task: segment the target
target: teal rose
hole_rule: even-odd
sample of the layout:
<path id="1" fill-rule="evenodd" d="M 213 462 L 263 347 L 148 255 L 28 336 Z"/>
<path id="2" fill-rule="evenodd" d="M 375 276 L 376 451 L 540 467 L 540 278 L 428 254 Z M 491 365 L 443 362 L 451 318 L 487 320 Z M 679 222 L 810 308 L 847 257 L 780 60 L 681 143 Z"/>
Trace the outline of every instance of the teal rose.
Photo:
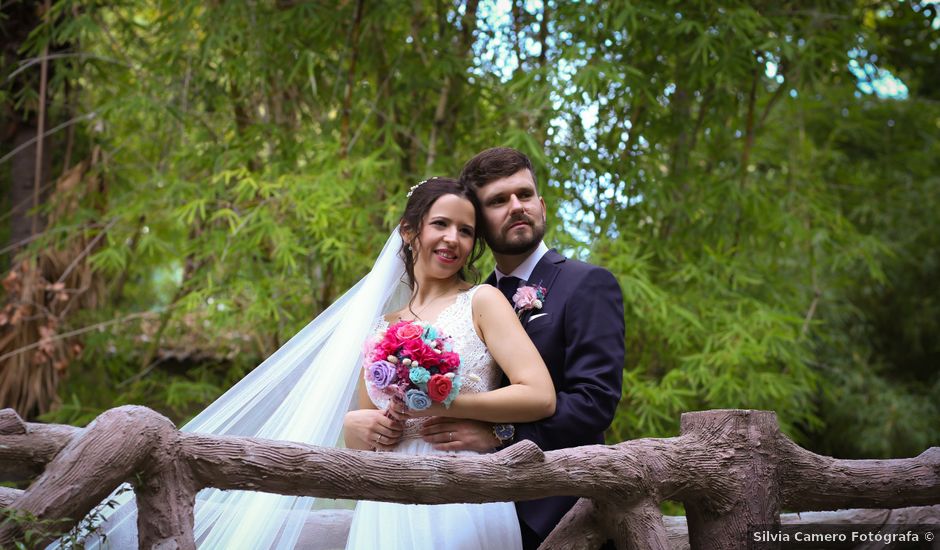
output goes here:
<path id="1" fill-rule="evenodd" d="M 431 376 L 428 370 L 420 366 L 411 368 L 409 372 L 409 378 L 414 384 L 419 385 L 423 385 L 427 383 Z"/>

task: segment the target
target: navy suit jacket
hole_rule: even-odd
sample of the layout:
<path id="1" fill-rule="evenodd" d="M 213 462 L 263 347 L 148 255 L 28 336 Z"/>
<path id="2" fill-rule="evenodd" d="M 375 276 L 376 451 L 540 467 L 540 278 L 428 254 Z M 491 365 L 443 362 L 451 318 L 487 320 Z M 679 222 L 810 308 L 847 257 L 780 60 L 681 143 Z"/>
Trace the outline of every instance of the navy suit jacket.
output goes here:
<path id="1" fill-rule="evenodd" d="M 538 262 L 526 284 L 543 286 L 546 291 L 543 309 L 526 312 L 522 318 L 523 326 L 547 365 L 557 393 L 556 411 L 553 416 L 536 422 L 516 424 L 516 440 L 530 439 L 544 450 L 548 450 L 604 443 L 604 432 L 611 423 L 621 396 L 625 330 L 621 289 L 615 277 L 606 269 L 562 256 L 551 249 Z M 540 500 L 517 502 L 516 507 L 519 518 L 544 540 L 578 498 L 572 497 L 552 497 Z M 487 284 L 496 285 L 495 273 L 486 280 Z"/>

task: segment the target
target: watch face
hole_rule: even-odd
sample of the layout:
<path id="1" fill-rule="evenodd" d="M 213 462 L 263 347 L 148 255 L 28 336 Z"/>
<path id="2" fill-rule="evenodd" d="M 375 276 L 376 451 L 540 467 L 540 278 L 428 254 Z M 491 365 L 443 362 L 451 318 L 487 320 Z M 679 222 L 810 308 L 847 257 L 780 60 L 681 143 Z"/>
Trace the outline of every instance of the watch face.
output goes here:
<path id="1" fill-rule="evenodd" d="M 501 424 L 494 427 L 497 438 L 504 441 L 510 439 L 514 436 L 514 426 L 510 424 Z"/>

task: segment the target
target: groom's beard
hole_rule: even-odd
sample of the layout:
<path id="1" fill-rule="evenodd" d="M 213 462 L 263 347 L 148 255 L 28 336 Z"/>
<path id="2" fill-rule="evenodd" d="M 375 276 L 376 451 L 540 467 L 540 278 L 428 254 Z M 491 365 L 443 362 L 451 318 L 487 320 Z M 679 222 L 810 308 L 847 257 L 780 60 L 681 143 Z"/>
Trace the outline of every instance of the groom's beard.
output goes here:
<path id="1" fill-rule="evenodd" d="M 517 255 L 529 252 L 537 247 L 544 237 L 545 229 L 545 222 L 539 218 L 534 219 L 527 216 L 511 219 L 501 228 L 496 231 L 487 231 L 485 236 L 487 243 L 495 254 Z M 515 237 L 508 237 L 509 227 L 520 221 L 525 221 L 531 229 L 531 235 L 523 235 Z"/>

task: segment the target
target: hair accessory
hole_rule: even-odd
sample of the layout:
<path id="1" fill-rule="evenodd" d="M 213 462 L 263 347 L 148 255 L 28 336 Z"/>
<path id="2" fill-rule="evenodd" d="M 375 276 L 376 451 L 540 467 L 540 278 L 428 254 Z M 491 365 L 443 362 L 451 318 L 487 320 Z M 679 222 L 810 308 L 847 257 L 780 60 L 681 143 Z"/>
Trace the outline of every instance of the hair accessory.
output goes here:
<path id="1" fill-rule="evenodd" d="M 415 190 L 420 186 L 425 183 L 426 183 L 432 179 L 436 179 L 434 178 L 430 178 L 422 181 L 411 187 L 410 188 L 409 192 L 407 193 L 406 197 L 410 198 Z"/>

